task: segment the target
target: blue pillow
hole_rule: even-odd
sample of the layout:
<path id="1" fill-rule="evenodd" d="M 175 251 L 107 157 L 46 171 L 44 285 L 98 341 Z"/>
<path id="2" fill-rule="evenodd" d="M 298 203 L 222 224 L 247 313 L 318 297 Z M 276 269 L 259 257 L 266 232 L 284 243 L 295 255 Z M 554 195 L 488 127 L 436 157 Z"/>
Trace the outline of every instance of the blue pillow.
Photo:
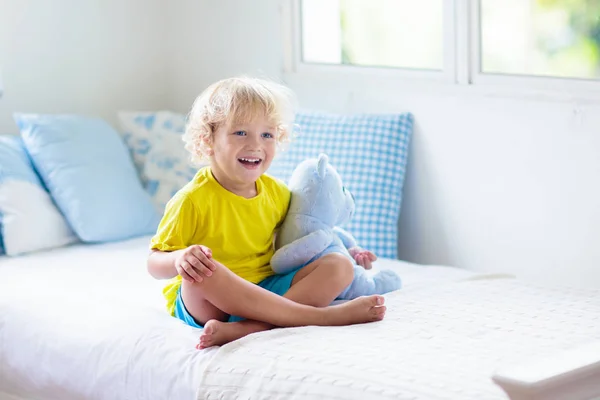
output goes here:
<path id="1" fill-rule="evenodd" d="M 125 145 L 117 132 L 102 119 L 90 118 L 74 115 L 43 115 L 15 114 L 15 118 L 28 152 L 37 170 L 60 209 L 79 238 L 86 242 L 102 242 L 115 241 L 154 233 L 160 218 L 137 176 L 136 170 Z"/>
<path id="2" fill-rule="evenodd" d="M 397 226 L 401 206 L 402 192 L 408 153 L 408 148 L 413 129 L 413 117 L 411 113 L 395 114 L 377 114 L 343 115 L 307 112 L 299 112 L 296 117 L 295 123 L 298 128 L 297 137 L 293 140 L 288 149 L 278 154 L 268 172 L 273 175 L 287 182 L 296 166 L 305 159 L 318 157 L 319 153 L 327 153 L 331 163 L 338 171 L 345 185 L 355 196 L 356 210 L 352 220 L 344 227 L 355 236 L 360 246 L 375 252 L 378 256 L 397 259 Z"/>
<path id="3" fill-rule="evenodd" d="M 36 173 L 24 147 L 21 138 L 17 136 L 0 136 L 0 234 L 3 244 L 3 251 L 8 255 L 13 256 L 40 250 L 55 248 L 77 241 L 77 238 L 56 206 Z"/>

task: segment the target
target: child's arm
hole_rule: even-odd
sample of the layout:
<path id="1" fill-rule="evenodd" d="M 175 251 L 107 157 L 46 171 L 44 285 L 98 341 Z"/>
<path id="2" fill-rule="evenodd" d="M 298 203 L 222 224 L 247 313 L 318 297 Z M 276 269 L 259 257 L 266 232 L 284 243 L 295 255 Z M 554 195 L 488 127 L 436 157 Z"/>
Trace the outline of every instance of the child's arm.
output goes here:
<path id="1" fill-rule="evenodd" d="M 179 250 L 170 252 L 165 252 L 156 250 L 152 250 L 148 257 L 147 264 L 148 271 L 153 278 L 160 279 L 169 279 L 178 275 L 175 266 L 175 260 L 183 250 Z"/>
<path id="2" fill-rule="evenodd" d="M 212 253 L 209 248 L 199 245 L 191 245 L 193 233 L 202 223 L 202 219 L 195 204 L 185 192 L 178 192 L 167 204 L 164 215 L 157 229 L 156 235 L 152 238 L 150 247 L 152 251 L 147 259 L 147 269 L 151 276 L 158 279 L 169 279 L 179 275 L 184 279 L 191 282 L 200 282 L 205 278 L 211 275 L 215 268 L 212 258 Z"/>
<path id="3" fill-rule="evenodd" d="M 157 279 L 169 279 L 181 274 L 182 278 L 191 282 L 195 281 L 200 282 L 205 278 L 211 276 L 216 267 L 212 261 L 212 253 L 210 249 L 204 246 L 194 245 L 187 248 L 170 252 L 163 252 L 154 249 L 148 258 L 147 265 L 149 274 Z"/>

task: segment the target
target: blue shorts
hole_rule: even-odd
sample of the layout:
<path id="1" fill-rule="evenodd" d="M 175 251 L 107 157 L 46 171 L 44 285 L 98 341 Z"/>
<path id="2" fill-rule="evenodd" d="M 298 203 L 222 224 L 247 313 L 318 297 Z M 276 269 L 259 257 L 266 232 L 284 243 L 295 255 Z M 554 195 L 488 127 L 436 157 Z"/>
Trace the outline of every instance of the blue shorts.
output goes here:
<path id="1" fill-rule="evenodd" d="M 299 269 L 297 269 L 285 274 L 277 274 L 269 277 L 258 283 L 257 285 L 269 291 L 282 296 L 291 288 L 292 281 Z M 175 304 L 175 317 L 181 320 L 188 325 L 197 328 L 203 328 L 203 326 L 196 321 L 186 309 L 181 296 L 181 291 L 179 288 Z M 245 318 L 234 316 L 230 316 L 228 322 L 234 322 L 244 320 Z"/>

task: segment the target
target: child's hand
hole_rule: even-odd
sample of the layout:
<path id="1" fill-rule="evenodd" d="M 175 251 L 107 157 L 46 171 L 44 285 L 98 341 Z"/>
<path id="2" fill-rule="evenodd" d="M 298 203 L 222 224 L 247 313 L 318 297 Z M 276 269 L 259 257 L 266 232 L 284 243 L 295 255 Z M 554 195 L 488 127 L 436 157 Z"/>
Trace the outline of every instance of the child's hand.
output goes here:
<path id="1" fill-rule="evenodd" d="M 182 278 L 190 282 L 200 282 L 204 279 L 211 276 L 216 267 L 212 260 L 212 251 L 205 246 L 199 245 L 193 245 L 182 251 L 175 261 L 175 266 L 178 273 Z"/>
<path id="2" fill-rule="evenodd" d="M 376 261 L 377 257 L 372 252 L 368 251 L 357 246 L 351 248 L 348 250 L 352 258 L 353 257 L 357 264 L 368 270 L 372 268 L 372 262 Z"/>

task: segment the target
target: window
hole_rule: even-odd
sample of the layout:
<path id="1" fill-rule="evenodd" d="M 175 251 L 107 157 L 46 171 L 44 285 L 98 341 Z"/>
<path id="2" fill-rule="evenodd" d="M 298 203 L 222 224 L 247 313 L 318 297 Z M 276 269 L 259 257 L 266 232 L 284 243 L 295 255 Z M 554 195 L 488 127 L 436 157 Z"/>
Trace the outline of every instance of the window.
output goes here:
<path id="1" fill-rule="evenodd" d="M 344 64 L 357 66 L 394 67 L 439 70 L 443 69 L 443 0 L 302 0 L 302 60 L 307 63 Z"/>
<path id="2" fill-rule="evenodd" d="M 595 80 L 600 86 L 600 0 L 295 0 L 298 25 L 296 47 L 295 65 L 303 65 L 307 68 L 325 68 L 354 66 L 381 68 L 394 71 L 399 75 L 430 78 L 437 75 L 452 83 L 469 84 L 499 83 L 503 85 L 510 80 L 536 77 L 536 82 L 530 80 L 532 87 L 547 88 L 539 78 L 562 85 L 566 82 L 573 87 L 573 80 Z"/>
<path id="3" fill-rule="evenodd" d="M 595 79 L 600 78 L 600 0 L 481 0 L 480 18 L 481 28 L 481 72 L 488 73 L 526 75 Z"/>

